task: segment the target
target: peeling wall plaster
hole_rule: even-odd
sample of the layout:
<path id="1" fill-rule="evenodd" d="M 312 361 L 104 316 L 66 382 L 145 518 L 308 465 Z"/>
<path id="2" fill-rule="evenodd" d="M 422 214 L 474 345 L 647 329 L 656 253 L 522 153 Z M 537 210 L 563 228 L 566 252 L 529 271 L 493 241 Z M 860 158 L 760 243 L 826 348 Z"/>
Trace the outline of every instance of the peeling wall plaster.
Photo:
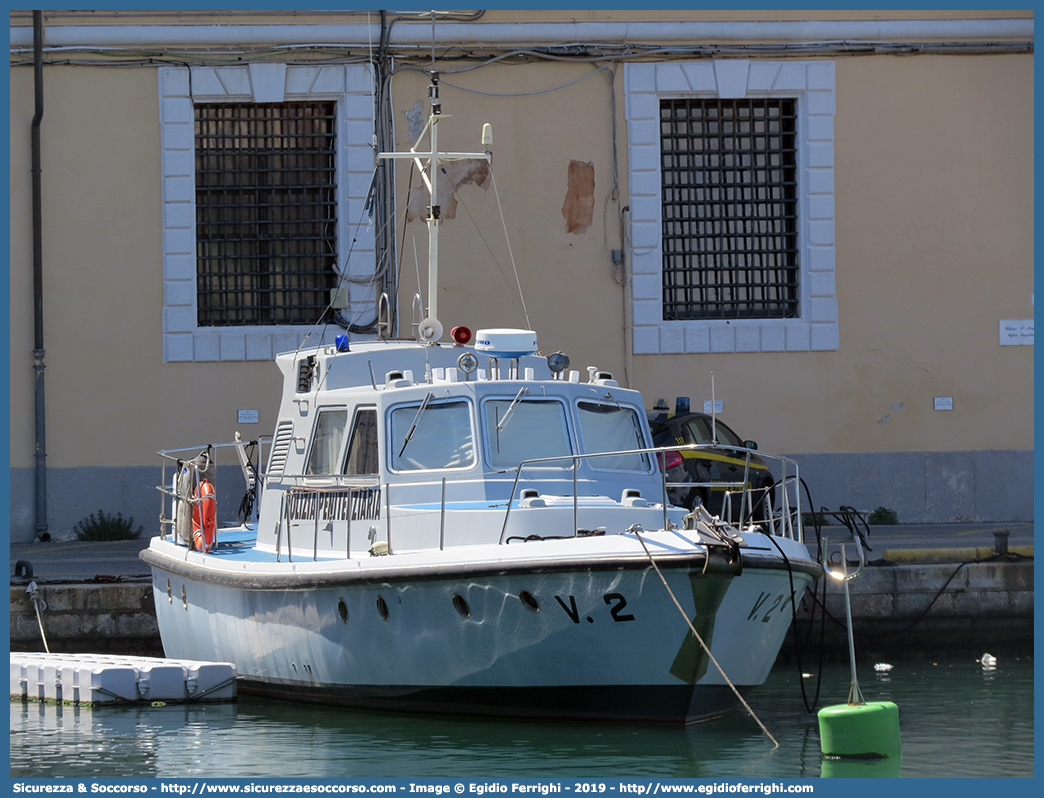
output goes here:
<path id="1" fill-rule="evenodd" d="M 566 221 L 568 233 L 581 234 L 587 231 L 593 221 L 595 180 L 593 163 L 571 160 L 568 169 L 568 186 L 562 212 Z"/>
<path id="2" fill-rule="evenodd" d="M 446 162 L 438 176 L 437 190 L 442 220 L 455 220 L 458 201 L 455 193 L 464 185 L 473 184 L 487 192 L 491 183 L 489 163 L 482 159 L 462 159 L 458 161 Z M 407 210 L 407 222 L 425 218 L 430 197 L 422 185 L 414 187 Z"/>

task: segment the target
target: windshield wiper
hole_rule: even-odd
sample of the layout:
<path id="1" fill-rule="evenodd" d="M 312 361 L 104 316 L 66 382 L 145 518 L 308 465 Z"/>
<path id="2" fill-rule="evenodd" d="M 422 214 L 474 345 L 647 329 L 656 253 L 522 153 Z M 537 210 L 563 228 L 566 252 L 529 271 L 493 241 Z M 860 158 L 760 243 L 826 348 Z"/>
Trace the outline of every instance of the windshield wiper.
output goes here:
<path id="1" fill-rule="evenodd" d="M 503 418 L 497 424 L 496 429 L 498 433 L 505 428 L 513 409 L 523 395 L 529 391 L 529 387 L 522 387 L 509 406 Z"/>
<path id="2" fill-rule="evenodd" d="M 644 448 L 643 436 L 637 420 L 637 416 L 632 409 L 628 416 L 632 426 L 636 439 L 637 448 Z M 611 393 L 606 391 L 604 398 L 612 401 L 620 411 L 626 412 L 625 409 Z M 645 459 L 644 453 L 641 458 Z"/>
<path id="3" fill-rule="evenodd" d="M 426 408 L 429 402 L 433 397 L 433 393 L 428 392 L 420 405 L 411 425 L 405 437 L 403 445 L 398 456 L 401 457 L 406 447 L 410 441 L 418 425 L 421 415 Z"/>
<path id="4" fill-rule="evenodd" d="M 522 387 L 507 409 L 503 418 L 497 421 L 495 428 L 496 451 L 500 453 L 500 433 L 506 426 L 513 409 L 522 396 L 529 391 L 528 387 Z"/>

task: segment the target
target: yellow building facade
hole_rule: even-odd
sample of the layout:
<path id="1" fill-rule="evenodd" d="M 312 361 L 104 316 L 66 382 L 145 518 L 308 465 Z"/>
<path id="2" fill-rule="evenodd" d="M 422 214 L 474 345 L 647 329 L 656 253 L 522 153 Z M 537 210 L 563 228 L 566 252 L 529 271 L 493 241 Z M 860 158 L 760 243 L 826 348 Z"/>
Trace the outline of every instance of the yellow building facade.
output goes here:
<path id="1" fill-rule="evenodd" d="M 715 397 L 722 420 L 767 451 L 795 456 L 817 506 L 890 507 L 908 523 L 1029 520 L 1033 510 L 1033 16 L 1027 12 L 450 12 L 407 14 L 344 11 L 308 14 L 281 12 L 46 12 L 37 48 L 31 12 L 10 15 L 11 538 L 69 537 L 74 523 L 98 509 L 132 515 L 151 531 L 158 507 L 158 449 L 272 434 L 281 382 L 273 355 L 343 332 L 366 339 L 387 319 L 394 334 L 410 337 L 428 302 L 426 197 L 410 167 L 376 168 L 379 149 L 408 149 L 421 132 L 434 71 L 442 106 L 441 149 L 480 151 L 483 124 L 492 125 L 492 168 L 462 159 L 441 187 L 439 318 L 445 326 L 534 328 L 545 353 L 563 350 L 579 370 L 593 365 L 654 400 L 688 396 L 695 411 Z M 245 231 L 246 153 L 266 147 L 267 180 L 302 179 L 293 211 Z M 40 130 L 40 221 L 33 232 L 33 116 Z M 311 261 L 304 289 L 286 275 Z M 34 288 L 34 234 L 40 242 L 39 282 Z M 45 467 L 37 460 L 43 406 Z M 239 505 L 230 483 L 224 506 Z M 43 518 L 36 486 L 45 479 Z"/>

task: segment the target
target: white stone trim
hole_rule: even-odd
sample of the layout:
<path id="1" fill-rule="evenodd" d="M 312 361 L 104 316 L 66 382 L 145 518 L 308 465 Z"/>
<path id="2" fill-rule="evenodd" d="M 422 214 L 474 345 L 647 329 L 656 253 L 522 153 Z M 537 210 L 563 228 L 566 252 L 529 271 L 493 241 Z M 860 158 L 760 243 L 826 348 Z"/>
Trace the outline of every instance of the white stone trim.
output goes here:
<path id="1" fill-rule="evenodd" d="M 267 63 L 224 67 L 192 67 L 190 96 L 189 71 L 184 67 L 163 67 L 158 70 L 161 146 L 164 302 L 162 317 L 164 362 L 271 360 L 279 352 L 294 349 L 313 328 L 302 326 L 198 327 L 196 301 L 194 136 L 193 103 L 216 102 L 269 102 L 332 99 L 338 102 L 337 156 L 338 250 L 342 266 L 352 247 L 348 270 L 353 277 L 372 275 L 375 267 L 374 225 L 363 224 L 365 199 L 373 171 L 373 114 L 370 65 L 333 65 L 299 66 Z M 376 289 L 371 285 L 350 282 L 351 316 L 367 320 L 376 316 Z M 314 334 L 309 344 L 319 342 Z"/>
<path id="2" fill-rule="evenodd" d="M 629 182 L 633 253 L 633 352 L 637 354 L 838 350 L 839 344 L 835 272 L 834 148 L 835 68 L 833 61 L 784 61 L 725 59 L 694 62 L 625 64 L 626 117 L 628 128 Z M 785 96 L 798 99 L 798 147 L 800 282 L 800 318 L 773 320 L 664 321 L 662 306 L 662 224 L 659 111 L 659 99 L 684 96 L 733 97 Z"/>

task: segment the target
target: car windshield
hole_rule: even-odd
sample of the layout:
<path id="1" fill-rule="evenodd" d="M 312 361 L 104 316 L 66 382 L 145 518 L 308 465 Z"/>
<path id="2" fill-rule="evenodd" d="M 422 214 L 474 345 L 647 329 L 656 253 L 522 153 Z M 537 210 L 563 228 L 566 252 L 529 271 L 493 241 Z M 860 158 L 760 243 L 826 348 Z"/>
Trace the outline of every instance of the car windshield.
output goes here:
<path id="1" fill-rule="evenodd" d="M 716 437 L 719 444 L 739 447 L 743 447 L 744 443 L 734 431 L 720 421 L 716 422 L 713 435 L 711 417 L 696 417 L 686 422 L 687 438 L 691 438 L 691 442 L 699 444 L 712 444 Z"/>

